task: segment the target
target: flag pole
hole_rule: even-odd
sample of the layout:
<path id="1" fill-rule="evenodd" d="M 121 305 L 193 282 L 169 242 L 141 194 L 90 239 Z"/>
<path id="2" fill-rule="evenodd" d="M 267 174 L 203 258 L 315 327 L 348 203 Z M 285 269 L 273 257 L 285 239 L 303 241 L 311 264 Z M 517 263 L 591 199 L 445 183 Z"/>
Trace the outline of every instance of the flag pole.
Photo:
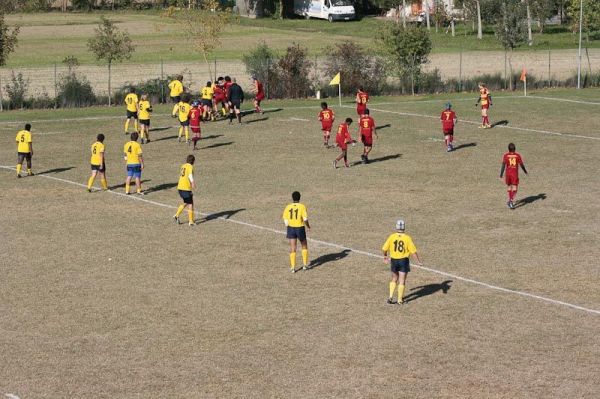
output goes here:
<path id="1" fill-rule="evenodd" d="M 527 94 L 527 76 L 525 76 L 524 81 L 524 95 L 526 98 Z"/>
<path id="2" fill-rule="evenodd" d="M 340 81 L 338 83 L 338 87 L 339 103 L 340 108 L 342 105 L 342 100 L 341 83 L 341 72 L 338 72 L 338 73 L 340 76 Z"/>

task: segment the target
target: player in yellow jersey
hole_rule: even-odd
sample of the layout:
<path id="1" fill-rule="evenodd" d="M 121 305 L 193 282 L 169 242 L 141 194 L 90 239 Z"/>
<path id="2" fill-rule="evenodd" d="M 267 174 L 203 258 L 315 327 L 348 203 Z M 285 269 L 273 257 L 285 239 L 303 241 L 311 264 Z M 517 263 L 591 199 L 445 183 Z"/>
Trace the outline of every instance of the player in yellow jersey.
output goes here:
<path id="1" fill-rule="evenodd" d="M 138 104 L 138 108 L 139 110 L 138 115 L 140 126 L 141 143 L 150 142 L 149 134 L 150 118 L 152 111 L 152 106 L 149 100 L 147 94 L 142 94 L 142 95 Z"/>
<path id="2" fill-rule="evenodd" d="M 201 89 L 201 94 L 202 116 L 203 120 L 210 120 L 208 119 L 214 120 L 214 116 L 212 113 L 213 109 L 213 105 L 214 89 L 211 81 L 206 82 L 206 86 Z"/>
<path id="3" fill-rule="evenodd" d="M 171 81 L 168 85 L 168 87 L 170 90 L 170 97 L 173 103 L 176 104 L 181 101 L 181 97 L 184 91 L 184 87 L 182 82 L 183 80 L 183 75 L 177 75 L 175 79 Z"/>
<path id="4" fill-rule="evenodd" d="M 300 240 L 302 250 L 301 250 L 303 265 L 303 270 L 306 270 L 308 265 L 308 250 L 306 234 L 306 229 L 310 230 L 310 225 L 308 219 L 307 210 L 305 206 L 299 202 L 302 195 L 297 191 L 292 193 L 293 203 L 288 204 L 283 211 L 283 221 L 287 228 L 287 238 L 289 239 L 290 247 L 290 251 L 289 255 L 291 272 L 295 274 L 297 240 Z"/>
<path id="5" fill-rule="evenodd" d="M 189 103 L 189 97 L 185 96 L 177 105 L 173 110 L 172 117 L 177 117 L 180 123 L 178 134 L 178 142 L 181 142 L 182 135 L 185 133 L 185 142 L 189 144 L 190 143 L 189 136 L 189 127 L 190 123 L 189 118 L 189 114 L 191 109 L 191 105 Z"/>
<path id="6" fill-rule="evenodd" d="M 90 157 L 91 170 L 92 170 L 90 178 L 88 180 L 87 188 L 88 192 L 92 192 L 92 188 L 95 179 L 97 175 L 100 175 L 101 183 L 103 189 L 107 191 L 108 187 L 106 178 L 105 155 L 105 147 L 103 143 L 105 138 L 104 134 L 98 134 L 96 142 L 92 144 L 91 149 L 91 159 Z"/>
<path id="7" fill-rule="evenodd" d="M 136 141 L 139 137 L 138 132 L 131 133 L 131 140 L 124 145 L 124 159 L 126 160 L 127 176 L 125 186 L 125 192 L 128 196 L 130 193 L 130 187 L 131 179 L 134 178 L 137 190 L 137 194 L 142 195 L 144 194 L 141 189 L 141 175 L 144 168 L 144 164 L 142 154 L 142 146 Z"/>
<path id="8" fill-rule="evenodd" d="M 134 120 L 134 125 L 135 131 L 138 131 L 138 104 L 139 100 L 137 95 L 135 92 L 135 88 L 132 87 L 127 95 L 124 100 L 124 102 L 126 105 L 126 113 L 125 130 L 125 134 L 128 134 L 128 131 L 131 118 Z"/>
<path id="9" fill-rule="evenodd" d="M 414 255 L 417 259 L 418 265 L 422 265 L 421 261 L 411 237 L 404 233 L 405 229 L 405 224 L 404 220 L 398 220 L 395 226 L 396 232 L 391 234 L 387 239 L 382 248 L 385 263 L 390 263 L 391 267 L 392 278 L 389 284 L 389 292 L 388 303 L 392 304 L 396 303 L 403 304 L 403 297 L 407 274 L 410 270 L 410 255 Z M 397 286 L 398 292 L 397 301 L 394 301 L 393 297 Z"/>
<path id="10" fill-rule="evenodd" d="M 31 125 L 29 123 L 25 125 L 24 129 L 19 131 L 16 136 L 17 148 L 17 163 L 16 168 L 17 178 L 21 178 L 21 171 L 23 162 L 26 160 L 27 164 L 27 176 L 33 176 L 32 167 L 33 146 L 32 141 L 31 129 Z"/>
<path id="11" fill-rule="evenodd" d="M 194 217 L 193 198 L 193 194 L 192 190 L 196 188 L 193 173 L 193 167 L 195 160 L 195 155 L 188 155 L 186 159 L 186 163 L 180 167 L 180 171 L 178 185 L 177 187 L 183 202 L 178 208 L 176 213 L 173 217 L 174 221 L 179 224 L 179 217 L 186 207 L 188 207 L 188 218 L 190 227 L 195 225 Z"/>

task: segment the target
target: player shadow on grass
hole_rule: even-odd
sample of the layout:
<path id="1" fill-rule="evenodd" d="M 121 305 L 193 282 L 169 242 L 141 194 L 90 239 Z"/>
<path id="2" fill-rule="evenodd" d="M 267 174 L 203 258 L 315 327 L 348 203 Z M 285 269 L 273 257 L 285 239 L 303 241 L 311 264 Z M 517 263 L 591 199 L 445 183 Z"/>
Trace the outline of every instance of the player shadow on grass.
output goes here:
<path id="1" fill-rule="evenodd" d="M 149 131 L 151 132 L 155 132 L 167 130 L 172 129 L 172 126 L 168 126 L 166 127 L 158 127 L 150 128 Z"/>
<path id="2" fill-rule="evenodd" d="M 37 173 L 37 175 L 51 174 L 64 172 L 76 168 L 74 167 L 63 167 L 61 168 L 55 168 L 40 172 Z"/>
<path id="3" fill-rule="evenodd" d="M 375 158 L 369 159 L 369 164 L 391 160 L 399 158 L 403 155 L 401 154 L 392 154 L 394 155 L 389 155 L 377 158 Z M 357 161 L 352 163 L 352 166 L 358 165 L 362 164 L 362 161 Z"/>
<path id="4" fill-rule="evenodd" d="M 524 206 L 532 203 L 538 200 L 544 200 L 548 197 L 545 193 L 541 193 L 539 194 L 526 197 L 525 197 L 521 199 L 516 202 L 514 207 L 516 208 Z"/>
<path id="5" fill-rule="evenodd" d="M 204 217 L 204 218 L 197 222 L 198 224 L 203 223 L 204 223 L 217 219 L 229 219 L 236 214 L 245 210 L 247 209 L 245 208 L 238 208 L 238 209 L 223 211 L 218 212 L 210 214 Z"/>
<path id="6" fill-rule="evenodd" d="M 471 143 L 466 143 L 456 146 L 451 150 L 455 151 L 465 148 L 478 146 L 476 142 L 469 142 Z"/>
<path id="7" fill-rule="evenodd" d="M 318 267 L 330 262 L 334 262 L 342 259 L 346 257 L 352 251 L 349 249 L 345 249 L 340 252 L 335 253 L 331 253 L 319 256 L 319 257 L 312 260 L 307 268 L 312 269 Z"/>
<path id="8" fill-rule="evenodd" d="M 263 117 L 261 118 L 255 119 L 244 121 L 245 124 L 249 124 L 257 122 L 265 121 L 269 119 L 269 117 Z"/>
<path id="9" fill-rule="evenodd" d="M 283 111 L 283 108 L 275 108 L 273 109 L 267 109 L 263 111 L 263 114 L 272 113 Z"/>
<path id="10" fill-rule="evenodd" d="M 434 294 L 440 291 L 442 291 L 445 295 L 451 287 L 450 284 L 454 280 L 447 280 L 440 283 L 429 284 L 412 288 L 411 289 L 412 292 L 405 297 L 404 298 L 404 303 L 406 303 L 417 300 L 417 299 Z"/>
<path id="11" fill-rule="evenodd" d="M 376 129 L 377 131 L 380 130 L 391 127 L 391 124 L 387 124 L 380 126 L 376 126 Z"/>
<path id="12" fill-rule="evenodd" d="M 200 141 L 205 140 L 213 139 L 218 138 L 224 136 L 221 134 L 214 134 L 212 135 L 207 136 L 203 137 L 202 137 Z"/>
<path id="13" fill-rule="evenodd" d="M 509 122 L 508 120 L 501 120 L 496 122 L 491 125 L 492 128 L 499 126 L 506 126 L 510 123 Z"/>
<path id="14" fill-rule="evenodd" d="M 174 139 L 178 138 L 178 135 L 173 135 L 171 136 L 167 136 L 156 139 L 151 139 L 150 143 L 151 142 L 156 142 L 166 140 Z"/>
<path id="15" fill-rule="evenodd" d="M 125 187 L 125 183 L 120 183 L 122 184 L 115 185 L 108 188 L 110 190 L 114 190 L 119 188 L 123 188 Z M 141 184 L 145 184 L 147 182 L 151 181 L 151 179 L 144 179 L 146 180 L 141 180 Z M 134 187 L 136 185 L 132 183 L 132 187 Z"/>
<path id="16" fill-rule="evenodd" d="M 163 183 L 158 185 L 148 188 L 150 189 L 145 190 L 146 195 L 147 194 L 164 190 L 170 189 L 177 186 L 179 184 L 177 183 Z"/>
<path id="17" fill-rule="evenodd" d="M 230 141 L 232 142 L 228 142 L 218 143 L 212 144 L 205 147 L 204 147 L 199 148 L 203 150 L 206 149 L 216 148 L 218 147 L 227 146 L 233 144 L 234 142 Z"/>

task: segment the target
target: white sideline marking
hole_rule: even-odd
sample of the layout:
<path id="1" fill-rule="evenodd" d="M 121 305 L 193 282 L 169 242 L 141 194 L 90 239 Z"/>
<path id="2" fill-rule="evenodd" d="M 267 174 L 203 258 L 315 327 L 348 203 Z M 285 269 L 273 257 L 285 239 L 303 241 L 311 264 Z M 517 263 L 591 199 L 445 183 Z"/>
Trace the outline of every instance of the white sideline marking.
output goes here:
<path id="1" fill-rule="evenodd" d="M 513 290 L 464 277 L 428 267 L 411 264 L 411 266 L 430 272 L 494 290 L 535 299 L 546 302 L 564 306 L 590 313 L 600 315 L 600 310 L 593 309 L 580 306 L 566 302 L 521 291 Z M 369 252 L 355 249 L 344 245 L 308 238 L 308 241 L 338 249 L 346 250 L 372 258 L 383 259 L 383 256 Z M 286 232 L 268 227 L 258 225 L 221 216 L 214 218 L 232 223 L 285 236 Z M 164 208 L 173 209 L 177 209 L 177 207 L 172 205 L 162 203 L 137 196 L 134 194 L 128 195 L 115 191 L 109 190 L 108 193 Z M 80 187 L 87 188 L 85 184 L 52 176 L 40 174 L 33 177 L 41 177 L 62 182 Z M 194 213 L 201 216 L 209 217 L 214 214 L 195 211 Z M 11 171 L 15 171 L 15 167 L 5 166 L 0 166 L 0 168 Z"/>
<path id="2" fill-rule="evenodd" d="M 578 138 L 594 140 L 600 140 L 600 137 L 587 136 L 575 134 L 555 132 L 551 131 L 510 126 L 499 125 L 494 127 L 494 130 L 498 128 L 529 132 L 572 138 Z M 415 113 L 387 110 L 378 109 L 374 108 L 369 109 L 379 112 L 385 113 L 389 113 L 406 116 L 410 116 L 422 118 L 426 118 L 439 120 L 439 116 L 435 116 Z M 460 119 L 459 120 L 460 122 L 475 125 L 481 124 L 478 122 Z"/>
<path id="3" fill-rule="evenodd" d="M 291 117 L 290 119 L 289 117 L 289 120 L 294 121 L 302 121 L 307 122 L 310 120 L 302 118 Z"/>
<path id="4" fill-rule="evenodd" d="M 20 399 L 19 396 L 18 396 L 14 394 L 5 394 L 5 397 L 9 399 Z"/>
<path id="5" fill-rule="evenodd" d="M 581 100 L 566 99 L 556 98 L 546 97 L 534 95 L 528 95 L 527 97 L 523 96 L 523 98 L 527 98 L 540 99 L 553 101 L 566 102 L 582 104 L 593 105 L 600 105 L 600 102 L 585 101 Z"/>

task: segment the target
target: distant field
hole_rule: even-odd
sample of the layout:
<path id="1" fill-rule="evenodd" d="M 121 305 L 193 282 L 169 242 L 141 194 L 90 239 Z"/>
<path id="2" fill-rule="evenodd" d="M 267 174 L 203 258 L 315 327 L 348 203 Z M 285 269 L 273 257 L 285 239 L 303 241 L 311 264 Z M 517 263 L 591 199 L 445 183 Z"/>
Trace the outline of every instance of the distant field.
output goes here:
<path id="1" fill-rule="evenodd" d="M 204 124 L 197 164 L 197 226 L 175 225 L 170 219 L 179 200 L 175 187 L 178 169 L 191 148 L 176 141 L 176 131 L 167 106 L 156 106 L 151 143 L 145 146 L 144 197 L 124 197 L 122 107 L 0 113 L 0 224 L 2 228 L 0 275 L 0 333 L 0 394 L 15 394 L 22 398 L 175 397 L 305 398 L 309 397 L 518 398 L 595 398 L 600 381 L 600 349 L 597 336 L 600 326 L 599 256 L 600 214 L 597 162 L 600 140 L 597 119 L 600 103 L 599 90 L 547 90 L 527 98 L 496 93 L 491 113 L 495 129 L 481 131 L 473 96 L 374 97 L 370 107 L 380 129 L 369 165 L 357 165 L 360 145 L 350 149 L 351 168 L 334 170 L 330 164 L 338 150 L 322 148 L 315 101 L 267 101 L 265 115 L 248 114 L 242 127 L 221 122 Z M 386 305 L 388 270 L 379 257 L 382 243 L 398 217 L 404 217 L 428 269 L 413 268 L 406 291 L 412 301 L 402 307 Z M 311 218 L 310 256 L 316 267 L 293 275 L 288 270 L 287 246 L 280 217 L 292 190 L 301 190 Z M 506 209 L 505 188 L 498 178 L 501 155 L 510 141 L 515 142 L 531 174 L 522 177 L 517 210 Z M 89 147 L 99 132 L 107 135 L 107 174 L 112 191 L 87 193 L 84 187 L 89 171 Z M 14 135 L 27 120 L 33 124 L 35 177 L 17 180 L 14 175 Z M 458 150 L 447 154 L 440 140 L 439 112 L 449 99 L 460 117 L 456 135 Z M 331 98 L 338 120 L 356 114 L 348 98 L 341 109 Z"/>

